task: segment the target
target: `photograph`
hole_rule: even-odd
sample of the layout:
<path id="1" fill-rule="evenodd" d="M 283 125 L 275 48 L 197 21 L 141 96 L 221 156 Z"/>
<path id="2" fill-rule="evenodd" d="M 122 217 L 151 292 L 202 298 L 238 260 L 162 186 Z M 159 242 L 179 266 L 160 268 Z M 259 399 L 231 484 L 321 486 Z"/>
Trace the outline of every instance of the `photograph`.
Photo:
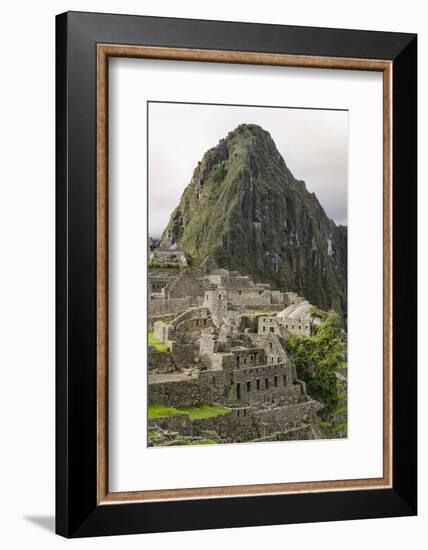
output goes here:
<path id="1" fill-rule="evenodd" d="M 1 197 L 2 249 L 1 292 L 1 456 L 0 549 L 61 550 L 103 550 L 255 550 L 286 545 L 298 550 L 422 549 L 428 533 L 428 475 L 422 475 L 426 446 L 428 376 L 421 376 L 428 361 L 427 312 L 428 195 L 423 174 L 428 109 L 420 109 L 428 63 L 428 21 L 420 2 L 344 2 L 201 1 L 87 2 L 5 2 L 2 12 L 3 55 Z"/>
<path id="2" fill-rule="evenodd" d="M 292 108 L 285 106 L 232 105 L 151 101 L 147 103 L 148 213 L 147 276 L 148 315 L 147 438 L 148 447 L 292 441 L 347 438 L 347 285 L 348 229 L 348 111 L 344 109 Z"/>

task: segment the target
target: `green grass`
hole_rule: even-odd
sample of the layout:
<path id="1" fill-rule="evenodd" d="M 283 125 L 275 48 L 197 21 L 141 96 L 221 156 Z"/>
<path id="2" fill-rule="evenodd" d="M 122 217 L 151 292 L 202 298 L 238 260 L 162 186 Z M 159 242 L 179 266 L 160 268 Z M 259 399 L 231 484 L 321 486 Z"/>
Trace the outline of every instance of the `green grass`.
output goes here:
<path id="1" fill-rule="evenodd" d="M 323 428 L 331 428 L 331 423 L 323 420 L 320 420 L 319 423 L 320 427 Z"/>
<path id="2" fill-rule="evenodd" d="M 343 413 L 347 411 L 347 406 L 346 404 L 337 408 L 334 412 L 334 413 L 338 415 L 339 414 Z"/>
<path id="3" fill-rule="evenodd" d="M 347 426 L 347 422 L 344 422 L 340 423 L 335 423 L 332 428 L 333 431 L 336 432 L 341 430 Z"/>
<path id="4" fill-rule="evenodd" d="M 177 444 L 185 446 L 192 446 L 203 445 L 216 444 L 217 441 L 210 439 L 203 439 L 195 441 L 191 441 L 184 437 L 178 437 L 177 439 L 160 443 L 158 444 L 154 444 L 154 446 L 161 447 L 165 447 L 176 446 Z"/>
<path id="5" fill-rule="evenodd" d="M 203 404 L 199 406 L 177 407 L 177 410 L 181 413 L 188 414 L 191 419 L 203 419 L 223 415 L 228 413 L 232 410 L 230 408 L 214 405 Z"/>
<path id="6" fill-rule="evenodd" d="M 180 269 L 180 265 L 175 263 L 169 262 L 163 262 L 151 261 L 148 266 L 149 268 L 168 269 Z"/>
<path id="7" fill-rule="evenodd" d="M 189 441 L 189 440 L 183 437 L 179 437 L 176 441 L 183 445 L 201 445 L 216 444 L 216 441 L 215 441 L 211 439 L 205 439 L 193 441 Z"/>
<path id="8" fill-rule="evenodd" d="M 184 414 L 186 413 L 181 412 L 175 408 L 171 407 L 168 407 L 158 403 L 150 403 L 148 406 L 148 418 L 152 419 L 157 418 L 171 416 L 175 416 Z"/>
<path id="9" fill-rule="evenodd" d="M 148 331 L 148 344 L 154 347 L 155 347 L 156 351 L 163 352 L 169 352 L 169 349 L 167 345 L 160 342 L 155 336 L 153 331 Z"/>
<path id="10" fill-rule="evenodd" d="M 148 418 L 156 418 L 180 415 L 187 415 L 191 419 L 203 419 L 223 415 L 228 413 L 232 410 L 226 407 L 204 404 L 199 406 L 177 407 L 168 407 L 158 403 L 150 403 L 148 407 Z"/>

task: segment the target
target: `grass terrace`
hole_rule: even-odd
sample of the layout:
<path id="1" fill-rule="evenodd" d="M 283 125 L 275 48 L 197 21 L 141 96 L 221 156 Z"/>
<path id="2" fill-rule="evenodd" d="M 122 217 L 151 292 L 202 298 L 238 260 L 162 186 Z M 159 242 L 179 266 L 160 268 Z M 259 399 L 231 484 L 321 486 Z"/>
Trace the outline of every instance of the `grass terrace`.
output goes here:
<path id="1" fill-rule="evenodd" d="M 163 417 L 182 415 L 186 415 L 191 419 L 203 419 L 227 414 L 232 410 L 229 408 L 216 405 L 203 404 L 199 406 L 177 407 L 168 407 L 158 403 L 150 403 L 148 406 L 148 418 L 153 419 Z"/>
<path id="2" fill-rule="evenodd" d="M 177 263 L 170 262 L 166 262 L 150 261 L 148 265 L 149 268 L 166 269 L 180 269 L 180 265 Z"/>
<path id="3" fill-rule="evenodd" d="M 167 345 L 159 341 L 155 336 L 153 331 L 148 331 L 148 344 L 151 346 L 155 347 L 156 351 L 163 352 L 168 352 L 170 351 Z"/>
<path id="4" fill-rule="evenodd" d="M 177 439 L 176 438 L 175 443 L 179 442 L 180 445 L 205 445 L 214 444 L 218 443 L 214 440 L 210 439 L 205 439 L 195 440 L 191 441 L 184 437 L 181 437 Z"/>
<path id="5" fill-rule="evenodd" d="M 168 407 L 158 403 L 150 403 L 148 406 L 148 418 L 153 419 L 162 417 L 175 416 L 180 415 L 186 413 L 181 412 L 175 408 L 171 407 Z"/>
<path id="6" fill-rule="evenodd" d="M 203 404 L 199 406 L 177 407 L 177 410 L 181 413 L 188 414 L 191 419 L 202 419 L 219 416 L 227 414 L 232 410 L 230 408 L 216 405 Z"/>

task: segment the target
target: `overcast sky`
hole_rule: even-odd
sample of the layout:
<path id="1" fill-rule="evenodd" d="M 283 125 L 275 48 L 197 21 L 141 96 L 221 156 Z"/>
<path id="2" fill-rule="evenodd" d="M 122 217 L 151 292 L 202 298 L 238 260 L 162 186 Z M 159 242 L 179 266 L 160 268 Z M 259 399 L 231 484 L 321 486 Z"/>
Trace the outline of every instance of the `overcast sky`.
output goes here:
<path id="1" fill-rule="evenodd" d="M 328 216 L 338 224 L 347 225 L 347 167 L 348 145 L 348 113 L 342 111 L 204 105 L 190 104 L 149 103 L 149 232 L 152 237 L 158 238 L 167 224 L 171 213 L 178 204 L 183 191 L 190 182 L 194 168 L 206 152 L 240 124 L 245 123 L 258 124 L 270 133 L 279 151 L 296 179 L 304 180 L 309 191 L 316 194 Z"/>

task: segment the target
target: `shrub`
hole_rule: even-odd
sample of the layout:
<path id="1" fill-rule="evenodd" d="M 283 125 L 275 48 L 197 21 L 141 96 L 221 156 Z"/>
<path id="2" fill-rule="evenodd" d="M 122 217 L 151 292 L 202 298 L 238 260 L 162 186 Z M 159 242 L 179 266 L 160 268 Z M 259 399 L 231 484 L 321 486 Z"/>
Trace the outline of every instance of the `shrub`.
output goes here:
<path id="1" fill-rule="evenodd" d="M 344 345 L 341 338 L 341 323 L 339 315 L 335 312 L 330 312 L 325 315 L 323 322 L 315 327 L 315 332 L 313 336 L 292 336 L 287 340 L 286 348 L 294 360 L 299 378 L 306 382 L 308 393 L 314 398 L 323 402 L 330 411 L 334 410 L 337 406 L 339 401 L 339 395 L 337 384 L 336 372 L 343 367 L 343 359 Z M 310 376 L 308 370 L 309 366 L 314 366 L 314 377 Z"/>

